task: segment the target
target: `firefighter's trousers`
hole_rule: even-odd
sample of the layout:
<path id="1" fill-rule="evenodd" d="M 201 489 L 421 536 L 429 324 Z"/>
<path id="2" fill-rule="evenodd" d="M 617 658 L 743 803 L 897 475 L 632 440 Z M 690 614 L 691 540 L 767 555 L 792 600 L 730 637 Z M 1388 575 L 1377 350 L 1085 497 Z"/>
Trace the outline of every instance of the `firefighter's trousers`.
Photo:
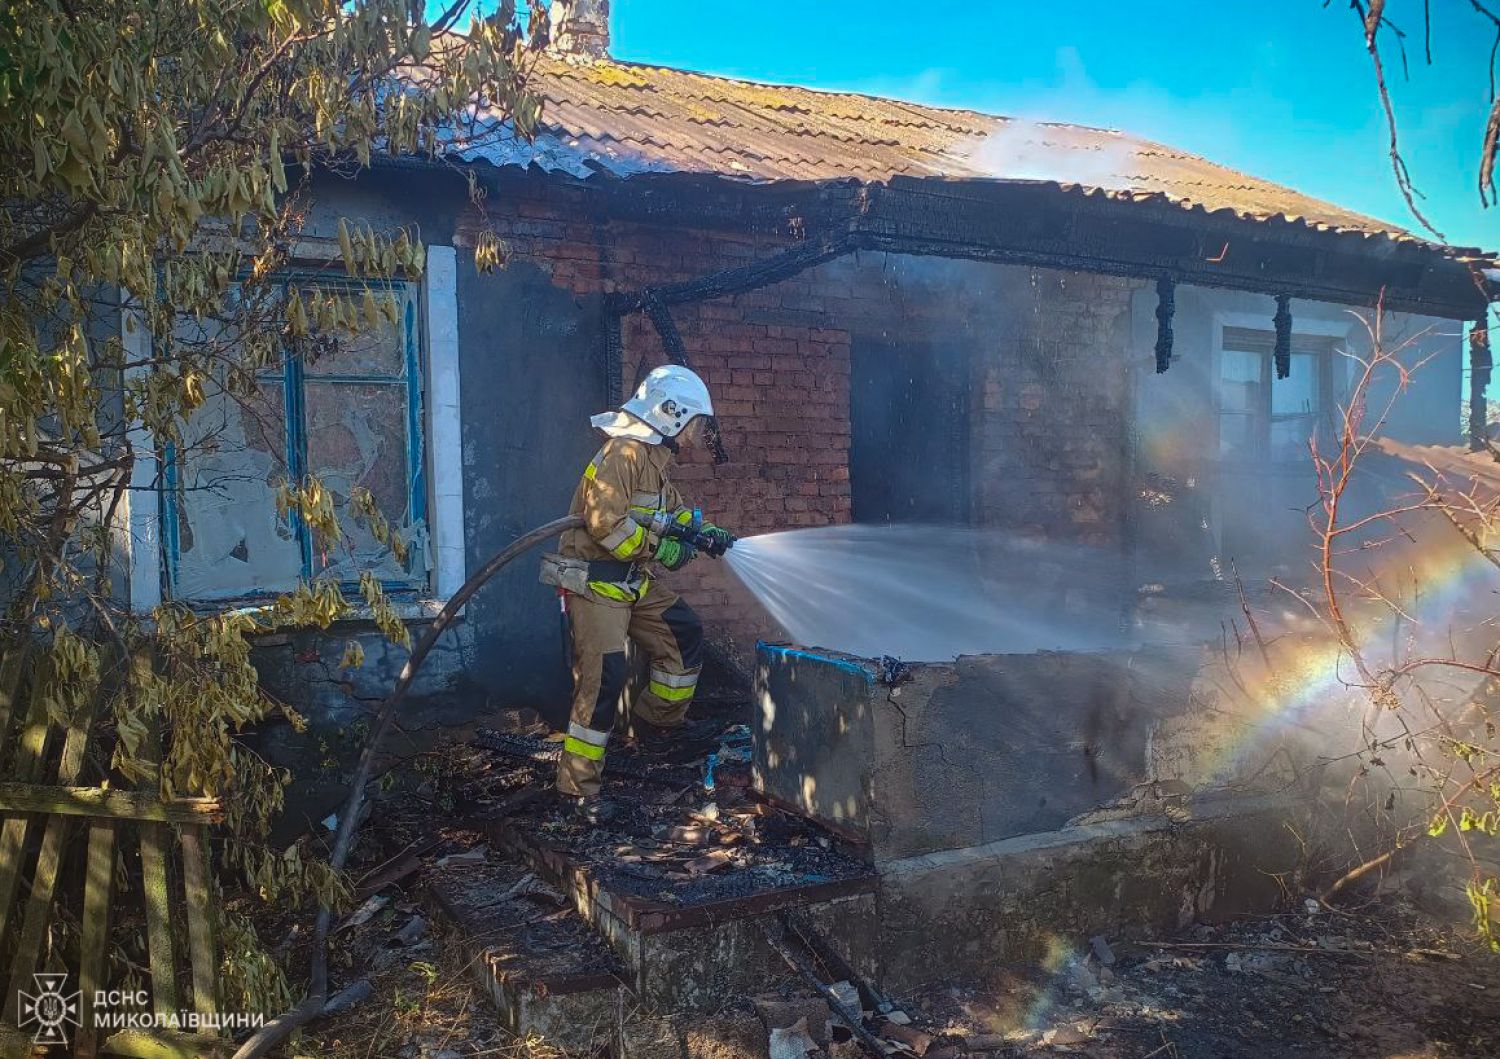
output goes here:
<path id="1" fill-rule="evenodd" d="M 677 595 L 652 582 L 642 600 L 628 606 L 610 605 L 570 592 L 566 598 L 571 638 L 573 694 L 570 722 L 557 772 L 557 788 L 566 795 L 578 796 L 596 794 L 600 789 L 608 741 L 616 722 L 617 708 L 628 682 L 627 641 L 631 641 L 650 658 L 648 686 L 635 700 L 633 713 L 654 726 L 670 728 L 681 724 L 696 688 L 701 665 L 702 627 L 697 615 Z"/>

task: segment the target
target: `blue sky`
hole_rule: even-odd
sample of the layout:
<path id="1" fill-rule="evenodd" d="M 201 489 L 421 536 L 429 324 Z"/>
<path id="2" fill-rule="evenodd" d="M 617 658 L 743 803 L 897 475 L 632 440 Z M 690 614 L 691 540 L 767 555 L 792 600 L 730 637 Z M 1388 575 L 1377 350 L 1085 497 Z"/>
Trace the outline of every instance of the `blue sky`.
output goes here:
<path id="1" fill-rule="evenodd" d="M 809 87 L 857 91 L 1004 114 L 1115 127 L 1188 150 L 1365 213 L 1415 228 L 1393 181 L 1370 63 L 1348 0 L 1264 0 L 1111 0 L 967 0 L 917 3 L 886 0 L 612 0 L 615 57 Z M 1393 49 L 1389 71 L 1406 157 L 1431 219 L 1451 242 L 1500 250 L 1500 208 L 1482 209 L 1476 189 L 1478 150 L 1488 109 L 1488 60 L 1492 36 L 1463 0 L 1434 0 L 1431 68 L 1423 60 L 1422 0 L 1388 0 L 1387 15 L 1406 32 L 1411 78 L 1404 81 Z"/>

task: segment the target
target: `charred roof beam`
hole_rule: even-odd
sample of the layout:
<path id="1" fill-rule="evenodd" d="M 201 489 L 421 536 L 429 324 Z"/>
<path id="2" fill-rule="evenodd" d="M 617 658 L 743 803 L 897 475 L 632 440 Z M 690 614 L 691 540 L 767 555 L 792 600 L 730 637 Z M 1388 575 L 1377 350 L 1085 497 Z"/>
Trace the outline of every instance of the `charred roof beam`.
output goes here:
<path id="1" fill-rule="evenodd" d="M 1166 372 L 1170 366 L 1172 358 L 1174 338 L 1173 329 L 1173 319 L 1175 311 L 1175 282 L 1169 277 L 1160 277 L 1157 282 L 1158 303 L 1156 309 L 1156 315 L 1158 330 L 1155 346 L 1155 369 L 1158 374 Z"/>
<path id="2" fill-rule="evenodd" d="M 1469 402 L 1469 438 L 1471 451 L 1482 451 L 1489 448 L 1487 389 L 1491 380 L 1493 365 L 1487 315 L 1472 322 L 1469 337 L 1470 383 Z"/>
<path id="3" fill-rule="evenodd" d="M 1276 295 L 1276 310 L 1273 318 L 1274 334 L 1274 355 L 1275 377 L 1279 379 L 1287 379 L 1290 375 L 1291 360 L 1292 316 L 1290 309 L 1290 294 L 1281 293 Z"/>

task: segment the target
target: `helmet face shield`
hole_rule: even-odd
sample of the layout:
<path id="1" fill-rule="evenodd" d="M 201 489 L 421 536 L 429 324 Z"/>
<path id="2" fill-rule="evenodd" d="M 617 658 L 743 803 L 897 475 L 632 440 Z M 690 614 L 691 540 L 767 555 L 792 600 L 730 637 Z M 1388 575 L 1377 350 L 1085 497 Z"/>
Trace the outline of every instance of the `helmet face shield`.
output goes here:
<path id="1" fill-rule="evenodd" d="M 700 414 L 690 418 L 676 437 L 685 438 L 691 442 L 696 443 L 702 440 L 713 430 L 714 417 Z"/>

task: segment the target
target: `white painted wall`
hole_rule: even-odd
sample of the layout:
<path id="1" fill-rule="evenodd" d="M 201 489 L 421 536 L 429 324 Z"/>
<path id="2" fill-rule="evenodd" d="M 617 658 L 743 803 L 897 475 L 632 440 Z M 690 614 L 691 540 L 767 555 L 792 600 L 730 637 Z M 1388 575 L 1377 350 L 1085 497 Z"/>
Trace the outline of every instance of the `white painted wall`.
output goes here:
<path id="1" fill-rule="evenodd" d="M 425 304 L 427 367 L 425 412 L 427 421 L 427 446 L 431 479 L 430 537 L 434 560 L 433 591 L 439 599 L 448 599 L 466 580 L 458 327 L 456 252 L 453 246 L 428 246 L 426 259 Z"/>
<path id="2" fill-rule="evenodd" d="M 1180 285 L 1175 298 L 1173 363 L 1165 374 L 1154 373 L 1155 289 L 1138 291 L 1131 308 L 1131 358 L 1134 387 L 1133 460 L 1137 485 L 1172 497 L 1164 508 L 1136 504 L 1141 544 L 1161 558 L 1160 575 L 1228 577 L 1230 562 L 1253 575 L 1262 563 L 1279 563 L 1300 573 L 1306 566 L 1307 508 L 1318 501 L 1318 487 L 1310 456 L 1261 462 L 1221 458 L 1219 404 L 1225 327 L 1274 331 L 1275 300 L 1267 295 Z M 1391 367 L 1378 372 L 1369 392 L 1370 430 L 1377 409 L 1390 408 L 1382 435 L 1422 444 L 1460 444 L 1464 435 L 1464 325 L 1459 321 L 1391 312 L 1381 318 L 1380 344 L 1413 371 L 1406 391 L 1396 395 L 1399 373 Z M 1371 350 L 1374 310 L 1293 298 L 1290 305 L 1294 342 L 1303 337 L 1331 342 L 1328 394 L 1323 395 L 1323 430 L 1333 432 L 1362 357 Z M 1378 488 L 1372 485 L 1353 500 L 1380 503 Z"/>
<path id="3" fill-rule="evenodd" d="M 161 508 L 159 492 L 159 465 L 153 435 L 137 420 L 129 430 L 128 437 L 134 456 L 130 487 L 122 503 L 118 518 L 124 531 L 120 549 L 129 570 L 129 603 L 133 611 L 144 614 L 159 605 L 162 599 L 162 563 Z M 128 307 L 126 294 L 122 291 L 121 330 L 126 360 L 137 365 L 127 369 L 127 378 L 135 378 L 151 370 L 142 363 L 150 357 L 150 339 L 140 312 Z"/>

